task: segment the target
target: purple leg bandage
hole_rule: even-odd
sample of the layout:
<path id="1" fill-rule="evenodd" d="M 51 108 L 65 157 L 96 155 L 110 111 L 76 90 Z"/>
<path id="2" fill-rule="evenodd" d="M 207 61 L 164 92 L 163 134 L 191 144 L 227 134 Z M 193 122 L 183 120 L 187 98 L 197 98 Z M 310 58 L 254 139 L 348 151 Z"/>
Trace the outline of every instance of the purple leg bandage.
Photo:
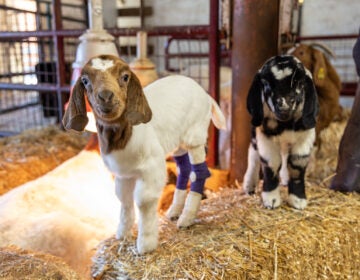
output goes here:
<path id="1" fill-rule="evenodd" d="M 191 170 L 191 166 L 187 152 L 185 155 L 179 156 L 174 157 L 174 159 L 178 168 L 178 175 L 176 184 L 176 188 L 181 190 L 185 190 L 186 189 L 189 178 L 189 177 Z"/>
<path id="2" fill-rule="evenodd" d="M 201 194 L 203 194 L 204 184 L 206 179 L 211 175 L 205 162 L 199 164 L 191 165 L 191 169 L 192 169 L 190 176 L 191 183 L 190 190 Z"/>

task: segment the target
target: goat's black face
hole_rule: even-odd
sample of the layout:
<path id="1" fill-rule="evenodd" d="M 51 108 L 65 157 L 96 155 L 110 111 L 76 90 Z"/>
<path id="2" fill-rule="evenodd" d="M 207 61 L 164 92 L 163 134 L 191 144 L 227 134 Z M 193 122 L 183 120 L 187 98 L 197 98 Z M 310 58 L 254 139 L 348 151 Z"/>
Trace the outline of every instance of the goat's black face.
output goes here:
<path id="1" fill-rule="evenodd" d="M 305 77 L 306 73 L 302 64 L 291 56 L 278 56 L 267 61 L 260 71 L 261 81 L 263 85 L 263 100 L 274 114 L 277 120 L 282 121 L 288 121 L 294 118 L 297 112 L 302 109 L 305 95 L 304 91 L 305 85 Z"/>

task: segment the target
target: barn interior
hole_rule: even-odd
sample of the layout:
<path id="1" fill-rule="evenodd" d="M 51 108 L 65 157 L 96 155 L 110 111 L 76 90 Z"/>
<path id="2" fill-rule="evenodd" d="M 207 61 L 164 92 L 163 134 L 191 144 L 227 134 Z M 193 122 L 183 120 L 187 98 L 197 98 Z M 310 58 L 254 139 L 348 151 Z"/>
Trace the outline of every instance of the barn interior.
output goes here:
<path id="1" fill-rule="evenodd" d="M 151 0 L 0 0 L 0 268 L 0 279 L 307 279 L 360 279 L 360 224 L 360 186 L 354 186 L 355 193 L 330 190 L 330 185 L 336 173 L 339 162 L 339 146 L 356 102 L 359 78 L 353 55 L 353 49 L 359 34 L 360 2 L 355 0 L 199 0 L 167 1 Z M 98 54 L 112 54 L 121 57 L 137 75 L 144 87 L 159 78 L 175 74 L 180 74 L 193 78 L 218 102 L 226 118 L 228 129 L 222 132 L 210 125 L 206 160 L 212 175 L 205 181 L 205 191 L 196 222 L 192 227 L 180 229 L 164 215 L 172 201 L 178 172 L 171 156 L 167 162 L 168 179 L 158 205 L 159 227 L 159 246 L 155 251 L 140 256 L 135 247 L 136 227 L 130 240 L 120 241 L 114 237 L 118 221 L 120 205 L 114 191 L 114 179 L 103 163 L 97 143 L 96 129 L 91 122 L 82 134 L 65 131 L 61 122 L 74 84 L 87 60 Z M 265 209 L 261 199 L 261 182 L 252 197 L 243 190 L 243 179 L 247 167 L 251 125 L 246 103 L 249 88 L 256 72 L 269 57 L 286 53 L 304 43 L 321 52 L 335 70 L 341 82 L 338 94 L 341 113 L 332 117 L 319 134 L 319 141 L 312 152 L 306 174 L 306 182 L 308 206 L 301 211 L 286 205 L 287 187 L 281 187 L 282 205 L 274 210 Z M 359 143 L 348 143 L 356 153 Z"/>

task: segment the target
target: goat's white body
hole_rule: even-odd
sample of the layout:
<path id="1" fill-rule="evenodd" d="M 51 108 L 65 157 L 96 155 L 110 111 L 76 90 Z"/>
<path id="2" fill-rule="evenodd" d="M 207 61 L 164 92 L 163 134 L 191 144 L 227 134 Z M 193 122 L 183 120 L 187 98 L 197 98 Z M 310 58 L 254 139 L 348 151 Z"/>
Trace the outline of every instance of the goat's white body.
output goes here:
<path id="1" fill-rule="evenodd" d="M 116 183 L 117 193 L 122 204 L 122 210 L 120 223 L 117 234 L 117 238 L 124 238 L 129 234 L 133 221 L 132 201 L 129 203 L 129 193 L 134 192 L 134 198 L 139 210 L 139 233 L 137 243 L 138 251 L 142 253 L 155 249 L 157 245 L 157 220 L 156 211 L 157 203 L 166 179 L 165 157 L 170 153 L 183 154 L 188 151 L 192 164 L 205 162 L 205 145 L 207 140 L 209 123 L 213 117 L 215 124 L 225 127 L 225 118 L 211 97 L 192 79 L 182 76 L 169 76 L 155 82 L 143 89 L 152 112 L 152 120 L 147 123 L 134 126 L 132 134 L 124 149 L 115 150 L 108 154 L 102 154 L 105 163 L 117 179 Z M 193 216 L 185 218 L 186 223 L 193 220 Z M 193 206 L 198 209 L 198 204 Z"/>

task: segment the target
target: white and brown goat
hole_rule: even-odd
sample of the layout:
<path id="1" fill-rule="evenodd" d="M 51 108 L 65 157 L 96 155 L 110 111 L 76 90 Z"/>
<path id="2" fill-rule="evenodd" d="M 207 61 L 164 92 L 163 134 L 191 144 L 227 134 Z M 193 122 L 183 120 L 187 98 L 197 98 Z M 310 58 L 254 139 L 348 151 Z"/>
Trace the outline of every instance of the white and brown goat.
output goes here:
<path id="1" fill-rule="evenodd" d="M 115 56 L 101 55 L 90 60 L 84 67 L 71 95 L 69 105 L 64 116 L 63 123 L 66 129 L 83 130 L 87 122 L 85 103 L 85 93 L 95 116 L 102 158 L 109 169 L 115 176 L 116 193 L 121 203 L 120 220 L 116 237 L 122 239 L 128 236 L 134 223 L 134 199 L 139 211 L 137 247 L 139 253 L 145 253 L 154 250 L 158 245 L 157 204 L 166 180 L 166 156 L 172 153 L 178 165 L 179 171 L 177 186 L 172 204 L 166 215 L 171 219 L 178 219 L 177 223 L 178 227 L 187 227 L 193 224 L 199 208 L 205 179 L 210 175 L 205 162 L 205 147 L 211 118 L 217 128 L 225 128 L 225 118 L 215 101 L 192 79 L 178 75 L 162 78 L 142 89 L 139 80 L 126 63 Z M 186 186 L 189 177 L 191 182 L 190 193 L 187 195 Z"/>

